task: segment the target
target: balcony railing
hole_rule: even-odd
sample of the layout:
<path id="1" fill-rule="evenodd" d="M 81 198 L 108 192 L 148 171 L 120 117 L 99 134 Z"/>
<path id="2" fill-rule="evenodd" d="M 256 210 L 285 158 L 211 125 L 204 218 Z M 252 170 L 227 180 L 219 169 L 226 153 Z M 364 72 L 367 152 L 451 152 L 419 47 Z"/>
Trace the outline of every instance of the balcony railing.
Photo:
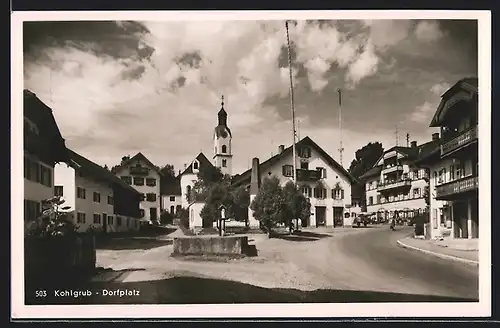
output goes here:
<path id="1" fill-rule="evenodd" d="M 321 179 L 321 171 L 317 170 L 316 170 L 297 169 L 297 177 L 296 175 L 297 181 L 307 182 L 305 181 L 317 181 Z"/>
<path id="2" fill-rule="evenodd" d="M 387 174 L 398 171 L 403 171 L 403 166 L 399 165 L 393 165 L 382 169 L 382 174 Z"/>
<path id="3" fill-rule="evenodd" d="M 451 140 L 441 145 L 441 156 L 447 155 L 452 152 L 477 140 L 478 138 L 478 127 L 476 126 L 472 128 L 461 133 Z"/>
<path id="4" fill-rule="evenodd" d="M 402 179 L 404 180 L 390 181 L 384 182 L 383 184 L 379 184 L 377 188 L 380 191 L 382 191 L 411 186 L 412 181 L 410 180 L 412 179 Z"/>
<path id="5" fill-rule="evenodd" d="M 478 176 L 469 176 L 471 177 L 466 177 L 458 180 L 443 184 L 436 187 L 436 200 L 444 200 L 448 198 L 451 198 L 456 195 L 466 192 L 476 190 L 478 189 L 479 185 Z"/>
<path id="6" fill-rule="evenodd" d="M 148 175 L 149 173 L 149 169 L 146 167 L 133 166 L 129 168 L 131 176 L 132 175 Z"/>

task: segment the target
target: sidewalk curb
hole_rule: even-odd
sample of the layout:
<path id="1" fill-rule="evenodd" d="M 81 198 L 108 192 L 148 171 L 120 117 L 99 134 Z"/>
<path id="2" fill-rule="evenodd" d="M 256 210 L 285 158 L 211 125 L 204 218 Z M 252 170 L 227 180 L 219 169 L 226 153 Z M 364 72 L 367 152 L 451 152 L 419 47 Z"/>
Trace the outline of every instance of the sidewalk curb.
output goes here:
<path id="1" fill-rule="evenodd" d="M 409 249 L 418 251 L 441 258 L 454 261 L 461 262 L 466 264 L 478 266 L 480 262 L 476 261 L 462 258 L 454 256 L 444 254 L 430 251 L 426 250 L 413 246 L 408 245 L 398 240 L 397 242 L 398 246 Z"/>

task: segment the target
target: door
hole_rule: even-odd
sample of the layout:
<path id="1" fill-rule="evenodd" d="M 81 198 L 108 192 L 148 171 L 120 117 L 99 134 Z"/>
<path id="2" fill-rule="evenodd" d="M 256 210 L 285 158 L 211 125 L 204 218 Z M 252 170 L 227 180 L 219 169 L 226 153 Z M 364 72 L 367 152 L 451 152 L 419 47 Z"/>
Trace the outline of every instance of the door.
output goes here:
<path id="1" fill-rule="evenodd" d="M 157 208 L 153 207 L 151 208 L 150 209 L 150 220 L 153 221 L 157 221 Z"/>
<path id="2" fill-rule="evenodd" d="M 468 203 L 461 201 L 454 201 L 453 204 L 453 216 L 455 229 L 454 234 L 454 238 L 468 238 Z"/>
<path id="3" fill-rule="evenodd" d="M 316 212 L 315 210 L 316 216 L 316 227 L 325 226 L 326 224 L 326 207 L 322 206 L 316 206 Z"/>
<path id="4" fill-rule="evenodd" d="M 343 226 L 344 219 L 343 218 L 343 207 L 333 207 L 333 217 L 334 227 Z"/>
<path id="5" fill-rule="evenodd" d="M 104 232 L 108 232 L 108 220 L 107 215 L 106 213 L 102 213 L 103 228 Z"/>
<path id="6" fill-rule="evenodd" d="M 478 211 L 478 198 L 475 198 L 470 200 L 471 212 L 471 237 L 474 238 L 479 238 L 479 234 Z"/>

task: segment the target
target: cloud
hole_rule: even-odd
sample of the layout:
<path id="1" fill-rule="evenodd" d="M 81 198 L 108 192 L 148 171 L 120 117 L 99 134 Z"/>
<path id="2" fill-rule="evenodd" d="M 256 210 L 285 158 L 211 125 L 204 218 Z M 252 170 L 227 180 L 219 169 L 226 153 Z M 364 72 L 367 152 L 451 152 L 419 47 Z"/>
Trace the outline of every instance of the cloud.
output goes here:
<path id="1" fill-rule="evenodd" d="M 443 82 L 444 83 L 434 84 L 430 90 L 431 92 L 440 97 L 444 92 L 448 90 L 451 86 L 449 83 Z"/>
<path id="2" fill-rule="evenodd" d="M 440 28 L 438 22 L 434 21 L 429 21 L 425 20 L 418 23 L 415 29 L 415 34 L 418 40 L 426 42 L 432 42 L 440 39 L 444 36 L 444 32 Z"/>
<path id="3" fill-rule="evenodd" d="M 436 107 L 431 103 L 426 101 L 426 102 L 416 108 L 414 112 L 411 115 L 410 121 L 417 123 L 422 123 L 426 122 L 431 114 L 433 114 L 436 109 Z"/>

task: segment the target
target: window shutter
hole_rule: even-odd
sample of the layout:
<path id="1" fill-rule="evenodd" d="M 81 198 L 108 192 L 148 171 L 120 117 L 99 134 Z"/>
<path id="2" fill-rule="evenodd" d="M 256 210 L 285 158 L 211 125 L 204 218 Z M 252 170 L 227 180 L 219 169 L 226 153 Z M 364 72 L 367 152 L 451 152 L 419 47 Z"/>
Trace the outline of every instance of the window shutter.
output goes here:
<path id="1" fill-rule="evenodd" d="M 311 187 L 308 187 L 308 196 L 310 197 L 312 190 L 311 192 Z"/>
<path id="2" fill-rule="evenodd" d="M 322 170 L 323 176 L 321 177 L 326 178 L 327 178 L 327 172 L 326 168 L 324 168 Z"/>
<path id="3" fill-rule="evenodd" d="M 342 188 L 341 193 L 341 199 L 344 199 L 344 191 Z"/>
<path id="4" fill-rule="evenodd" d="M 286 173 L 286 165 L 283 165 L 282 168 L 282 172 L 283 176 L 287 176 Z"/>

